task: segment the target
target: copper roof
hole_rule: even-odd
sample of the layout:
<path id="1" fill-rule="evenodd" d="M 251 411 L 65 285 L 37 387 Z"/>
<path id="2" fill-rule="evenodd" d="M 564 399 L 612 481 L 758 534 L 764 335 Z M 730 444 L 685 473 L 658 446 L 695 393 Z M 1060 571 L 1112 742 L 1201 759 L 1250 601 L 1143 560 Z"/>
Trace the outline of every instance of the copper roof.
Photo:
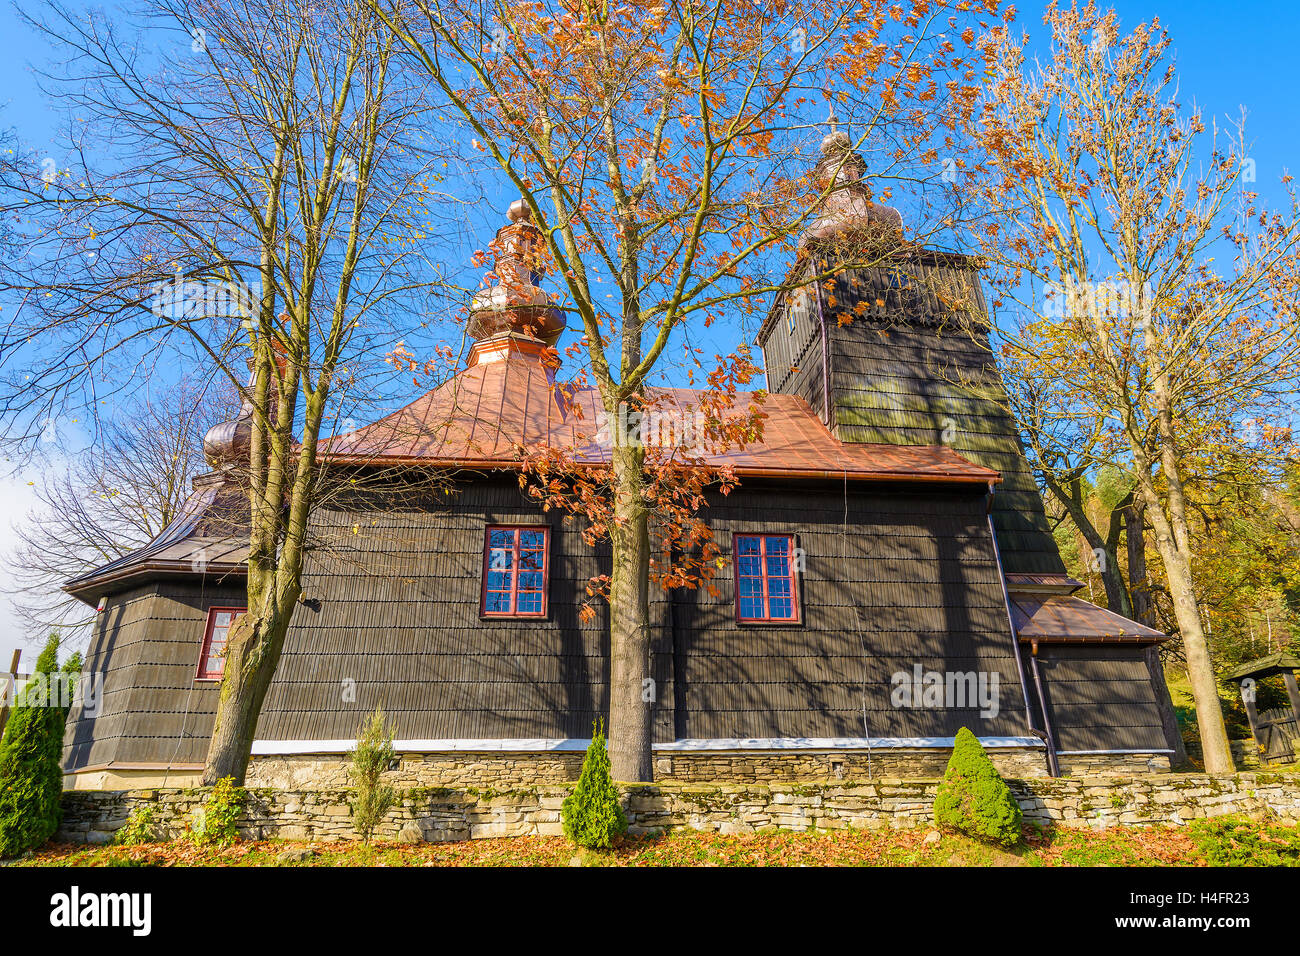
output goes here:
<path id="1" fill-rule="evenodd" d="M 445 466 L 494 468 L 519 467 L 521 447 L 531 454 L 547 448 L 572 449 L 576 463 L 603 464 L 611 459 L 609 441 L 596 441 L 603 411 L 596 388 L 557 384 L 544 363 L 526 353 L 514 352 L 497 360 L 474 365 L 393 414 L 353 432 L 324 442 L 320 455 L 336 463 L 389 464 L 401 462 Z M 760 408 L 765 417 L 762 442 L 703 456 L 712 467 L 733 466 L 737 475 L 874 480 L 947 481 L 986 483 L 1000 481 L 998 472 L 973 464 L 943 445 L 846 444 L 834 438 L 801 397 L 782 394 L 767 394 Z M 681 410 L 688 421 L 703 392 L 688 389 L 650 389 L 650 400 L 661 415 Z M 740 393 L 729 414 L 744 415 L 757 399 L 752 393 Z"/>
<path id="2" fill-rule="evenodd" d="M 1167 639 L 1167 635 L 1075 597 L 1058 595 L 1011 595 L 1011 607 L 1015 629 L 1021 641 L 1066 642 L 1127 642 L 1150 643 Z"/>

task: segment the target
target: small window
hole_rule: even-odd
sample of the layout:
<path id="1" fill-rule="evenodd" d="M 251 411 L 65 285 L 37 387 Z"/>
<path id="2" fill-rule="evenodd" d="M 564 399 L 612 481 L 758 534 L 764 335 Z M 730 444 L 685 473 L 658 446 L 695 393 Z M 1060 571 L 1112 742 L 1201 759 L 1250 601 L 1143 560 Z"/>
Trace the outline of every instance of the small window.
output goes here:
<path id="1" fill-rule="evenodd" d="M 246 608 L 211 608 L 208 613 L 204 638 L 197 675 L 197 680 L 220 680 L 224 670 L 224 652 L 226 647 L 230 628 L 237 617 L 245 612 Z"/>
<path id="2" fill-rule="evenodd" d="M 799 621 L 799 613 L 794 538 L 789 535 L 738 535 L 734 537 L 736 580 L 736 604 L 737 620 L 744 622 L 762 622 Z"/>
<path id="3" fill-rule="evenodd" d="M 545 527 L 498 527 L 488 527 L 484 560 L 484 580 L 481 612 L 484 617 L 544 617 L 547 612 L 547 588 L 549 529 Z"/>

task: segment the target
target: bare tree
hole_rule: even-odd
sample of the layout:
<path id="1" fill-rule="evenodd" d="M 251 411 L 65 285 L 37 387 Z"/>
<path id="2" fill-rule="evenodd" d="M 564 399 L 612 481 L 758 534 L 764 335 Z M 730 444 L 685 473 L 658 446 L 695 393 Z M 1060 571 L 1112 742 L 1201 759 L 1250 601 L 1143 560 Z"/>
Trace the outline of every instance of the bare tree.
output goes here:
<path id="1" fill-rule="evenodd" d="M 217 368 L 239 392 L 249 416 L 246 429 L 233 429 L 224 466 L 249 499 L 248 610 L 232 630 L 205 779 L 243 778 L 256 725 L 300 592 L 309 514 L 327 485 L 317 446 L 324 431 L 358 402 L 383 399 L 383 381 L 373 374 L 406 331 L 429 314 L 428 290 L 443 278 L 429 257 L 443 205 L 434 166 L 424 84 L 393 69 L 396 42 L 366 3 L 353 0 L 325 6 L 301 0 L 217 0 L 194 5 L 172 0 L 141 0 L 137 23 L 45 5 L 36 24 L 69 55 L 51 89 L 78 119 L 67 147 L 76 164 L 49 175 L 23 169 L 7 185 L 4 203 L 24 224 L 25 253 L 0 271 L 0 290 L 21 302 L 0 328 L 0 410 L 14 425 L 11 442 L 34 438 L 42 420 L 69 407 L 97 410 L 105 398 L 166 377 L 177 364 Z M 162 44 L 156 59 L 140 50 L 144 39 Z"/>
<path id="2" fill-rule="evenodd" d="M 185 379 L 177 387 L 162 389 L 160 395 L 145 397 L 103 423 L 94 443 L 83 451 L 51 450 L 36 495 L 39 503 L 15 529 L 19 543 L 7 558 L 9 588 L 16 612 L 36 636 L 55 630 L 72 642 L 94 621 L 94 612 L 61 591 L 62 584 L 144 545 L 170 524 L 191 492 L 192 478 L 209 470 L 202 453 L 202 438 L 211 427 L 234 416 L 237 406 L 222 384 L 197 385 Z M 48 433 L 52 439 L 58 434 L 57 426 Z"/>

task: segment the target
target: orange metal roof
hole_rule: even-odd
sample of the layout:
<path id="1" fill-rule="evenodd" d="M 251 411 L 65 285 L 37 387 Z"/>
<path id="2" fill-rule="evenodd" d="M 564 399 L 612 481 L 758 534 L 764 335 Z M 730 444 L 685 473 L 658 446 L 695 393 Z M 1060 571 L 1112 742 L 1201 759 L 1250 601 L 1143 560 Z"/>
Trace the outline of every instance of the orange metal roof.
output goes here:
<path id="1" fill-rule="evenodd" d="M 1012 594 L 1011 604 L 1016 631 L 1021 641 L 1066 642 L 1129 641 L 1143 643 L 1167 640 L 1167 635 L 1075 597 L 1060 594 L 1037 596 Z"/>
<path id="2" fill-rule="evenodd" d="M 554 383 L 548 369 L 534 356 L 518 354 L 472 366 L 402 409 L 374 423 L 323 443 L 321 456 L 332 461 L 365 464 L 413 463 L 446 466 L 494 468 L 518 467 L 521 446 L 533 453 L 546 447 L 572 449 L 577 463 L 601 464 L 610 461 L 609 444 L 596 442 L 601 407 L 596 389 Z M 765 417 L 762 442 L 705 456 L 713 467 L 734 466 L 737 475 L 882 480 L 997 482 L 999 473 L 969 462 L 947 447 L 843 443 L 830 434 L 805 401 L 792 395 L 768 394 L 761 407 Z M 690 389 L 651 389 L 658 412 L 695 408 L 701 393 Z M 731 413 L 743 414 L 755 397 L 741 392 Z"/>

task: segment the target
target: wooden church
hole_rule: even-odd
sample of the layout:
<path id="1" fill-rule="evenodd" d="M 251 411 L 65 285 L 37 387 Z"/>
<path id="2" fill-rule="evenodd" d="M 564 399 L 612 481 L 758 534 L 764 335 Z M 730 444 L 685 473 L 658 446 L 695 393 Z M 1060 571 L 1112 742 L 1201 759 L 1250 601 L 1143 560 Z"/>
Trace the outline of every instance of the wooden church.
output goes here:
<path id="1" fill-rule="evenodd" d="M 655 776 L 662 780 L 752 781 L 939 774 L 959 728 L 970 727 L 1004 771 L 1017 776 L 1159 770 L 1181 758 L 1181 744 L 1156 649 L 1166 636 L 1080 599 L 1063 565 L 1003 397 L 976 264 L 965 256 L 905 246 L 875 269 L 836 266 L 847 238 L 901 236 L 898 212 L 871 203 L 860 183 L 863 166 L 842 132 L 829 135 L 818 171 L 837 183 L 800 241 L 797 269 L 809 277 L 834 272 L 833 291 L 814 281 L 775 302 L 759 334 L 769 385 L 762 442 L 714 456 L 741 480 L 731 495 L 711 495 L 704 514 L 730 559 L 713 596 L 703 589 L 660 591 L 652 596 Z M 396 724 L 401 780 L 410 784 L 508 786 L 575 779 L 594 719 L 608 713 L 608 621 L 580 616 L 588 581 L 608 567 L 608 552 L 586 544 L 580 527 L 540 508 L 520 490 L 518 448 L 564 447 L 598 461 L 609 453 L 590 433 L 600 407 L 594 390 L 563 385 L 547 355 L 564 327 L 523 261 L 538 232 L 519 202 L 496 237 L 498 284 L 475 297 L 468 329 L 474 341 L 464 370 L 398 412 L 329 443 L 323 455 L 334 472 L 359 479 L 316 509 L 301 601 L 258 726 L 248 784 L 296 787 L 343 785 L 347 755 L 363 717 L 379 705 Z M 212 430 L 204 446 L 215 471 L 199 479 L 183 513 L 149 545 L 66 584 L 67 591 L 99 610 L 85 669 L 103 677 L 102 689 L 70 714 L 65 751 L 69 787 L 186 785 L 198 780 L 211 732 L 228 629 L 243 609 L 241 497 L 230 470 L 247 448 L 247 415 Z M 660 397 L 689 408 L 689 389 Z"/>

